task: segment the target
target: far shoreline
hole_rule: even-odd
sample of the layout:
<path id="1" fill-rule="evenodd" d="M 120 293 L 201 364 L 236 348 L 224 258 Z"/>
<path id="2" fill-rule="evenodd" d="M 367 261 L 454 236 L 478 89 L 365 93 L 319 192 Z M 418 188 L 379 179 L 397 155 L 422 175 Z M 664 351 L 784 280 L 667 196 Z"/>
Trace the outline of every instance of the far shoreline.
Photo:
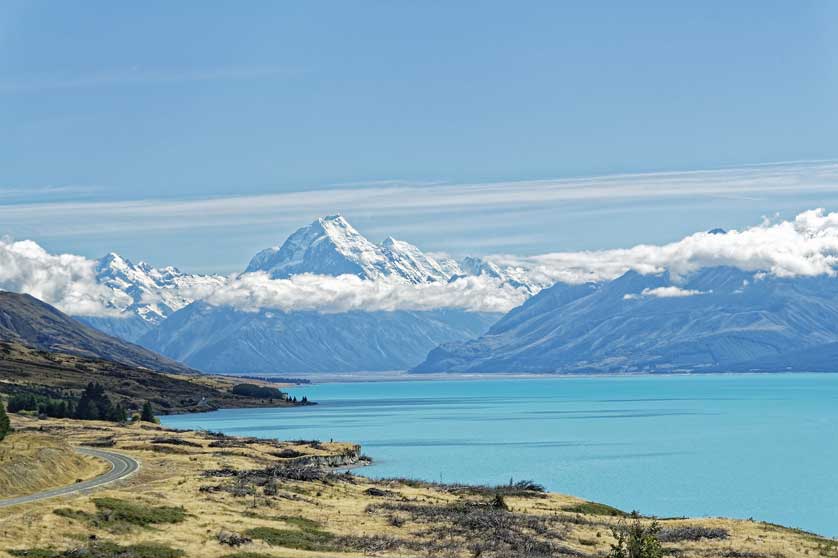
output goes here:
<path id="1" fill-rule="evenodd" d="M 820 375 L 838 374 L 838 370 L 832 371 L 746 371 L 724 372 L 715 371 L 701 372 L 689 371 L 667 372 L 629 372 L 581 373 L 567 372 L 545 373 L 413 373 L 406 371 L 328 373 L 306 373 L 301 379 L 310 380 L 309 384 L 284 384 L 280 387 L 287 389 L 298 389 L 323 384 L 378 383 L 407 382 L 506 380 L 581 379 L 614 378 L 667 377 L 689 377 L 722 376 L 727 377 L 801 375 L 805 374 Z M 269 378 L 273 375 L 269 373 L 262 373 L 260 377 Z M 231 374 L 224 374 L 229 377 L 247 377 Z M 288 373 L 276 373 L 280 377 L 285 377 Z"/>

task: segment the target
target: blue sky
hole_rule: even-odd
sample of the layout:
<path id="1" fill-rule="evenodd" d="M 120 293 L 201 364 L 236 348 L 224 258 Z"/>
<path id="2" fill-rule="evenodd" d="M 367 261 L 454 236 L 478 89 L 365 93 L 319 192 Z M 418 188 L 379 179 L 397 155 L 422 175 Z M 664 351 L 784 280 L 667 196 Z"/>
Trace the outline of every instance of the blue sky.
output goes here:
<path id="1" fill-rule="evenodd" d="M 36 2 L 3 2 L 0 12 L 0 234 L 36 240 L 49 249 L 97 256 L 113 249 L 132 257 L 199 271 L 231 271 L 243 266 L 254 251 L 276 242 L 317 215 L 341 211 L 373 240 L 392 234 L 427 248 L 456 254 L 509 252 L 525 254 L 669 241 L 703 228 L 745 226 L 777 211 L 786 216 L 810 207 L 835 208 L 838 188 L 830 170 L 783 175 L 799 189 L 759 188 L 777 173 L 750 173 L 748 188 L 696 190 L 694 180 L 657 178 L 642 196 L 620 183 L 623 194 L 515 197 L 535 182 L 586 176 L 727 168 L 750 164 L 838 158 L 838 3 L 822 2 L 452 2 Z M 480 188 L 464 187 L 464 203 L 415 207 L 380 201 L 381 189 L 402 187 L 404 195 L 451 196 L 451 185 L 493 185 L 494 203 L 484 203 Z M 200 203 L 208 198 L 231 208 L 221 218 Z M 671 181 L 681 192 L 654 195 Z"/>

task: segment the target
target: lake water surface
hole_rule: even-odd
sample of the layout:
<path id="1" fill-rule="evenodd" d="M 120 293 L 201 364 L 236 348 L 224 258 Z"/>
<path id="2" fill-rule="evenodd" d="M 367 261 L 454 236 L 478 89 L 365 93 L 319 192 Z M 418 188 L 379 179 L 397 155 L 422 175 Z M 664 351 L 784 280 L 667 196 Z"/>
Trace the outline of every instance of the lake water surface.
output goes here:
<path id="1" fill-rule="evenodd" d="M 779 374 L 607 377 L 321 384 L 290 390 L 320 403 L 316 406 L 288 409 L 242 409 L 162 418 L 166 426 L 222 431 L 229 434 L 294 439 L 345 440 L 359 442 L 376 463 L 358 472 L 372 477 L 401 476 L 434 480 L 497 484 L 530 478 L 554 490 L 657 516 L 723 516 L 762 519 L 838 537 L 838 375 Z"/>

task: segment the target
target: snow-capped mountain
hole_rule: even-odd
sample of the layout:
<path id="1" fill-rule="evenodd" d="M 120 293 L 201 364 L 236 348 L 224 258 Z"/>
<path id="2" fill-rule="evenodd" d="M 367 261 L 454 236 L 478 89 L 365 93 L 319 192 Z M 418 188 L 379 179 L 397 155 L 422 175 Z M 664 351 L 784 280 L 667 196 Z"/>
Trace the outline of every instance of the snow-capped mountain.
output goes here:
<path id="1" fill-rule="evenodd" d="M 107 333 L 131 341 L 135 341 L 149 330 L 158 325 L 173 313 L 193 302 L 196 289 L 223 285 L 226 280 L 223 276 L 190 274 L 184 273 L 172 266 L 156 268 L 145 262 L 135 263 L 113 252 L 97 261 L 96 270 L 97 282 L 109 288 L 112 295 L 106 302 L 107 306 L 122 313 L 122 317 L 83 317 L 83 321 Z"/>
<path id="2" fill-rule="evenodd" d="M 307 273 L 335 276 L 345 274 L 356 275 L 364 279 L 396 278 L 415 284 L 447 280 L 452 276 L 445 266 L 409 243 L 389 238 L 380 244 L 373 243 L 361 234 L 340 214 L 321 218 L 295 232 L 281 245 L 261 251 L 252 259 L 245 272 L 265 271 L 273 278 L 286 278 L 296 274 Z"/>
<path id="3" fill-rule="evenodd" d="M 429 255 L 410 243 L 389 237 L 379 244 L 374 243 L 362 235 L 340 214 L 318 219 L 293 233 L 282 245 L 263 250 L 254 256 L 245 272 L 263 271 L 268 273 L 274 278 L 286 278 L 296 274 L 305 273 L 332 275 L 350 274 L 372 280 L 384 278 L 401 280 L 411 284 L 423 284 L 441 281 L 448 281 L 465 276 L 488 276 L 517 288 L 525 289 L 528 294 L 534 294 L 546 286 L 528 279 L 524 269 L 498 265 L 486 259 L 468 257 L 459 262 L 444 255 Z"/>
<path id="4" fill-rule="evenodd" d="M 427 352 L 441 343 L 469 339 L 484 332 L 499 314 L 447 309 L 427 311 L 352 311 L 336 314 L 322 314 L 314 311 L 284 312 L 268 308 L 255 312 L 194 299 L 231 284 L 236 280 L 218 276 L 185 274 L 173 267 L 157 268 L 143 262 L 135 264 L 113 252 L 96 263 L 96 280 L 112 294 L 106 305 L 122 313 L 121 317 L 79 318 L 110 334 L 130 340 L 197 367 L 214 372 L 267 371 L 331 371 L 403 369 L 418 364 Z M 465 276 L 484 276 L 531 295 L 541 287 L 518 280 L 523 271 L 477 258 L 467 258 L 461 263 L 445 255 L 429 255 L 410 243 L 389 237 L 377 244 L 364 237 L 341 215 L 320 218 L 291 234 L 283 244 L 255 254 L 241 277 L 264 271 L 273 279 L 285 279 L 301 274 L 338 276 L 349 274 L 371 281 L 386 280 L 412 285 L 444 284 Z"/>
<path id="5" fill-rule="evenodd" d="M 465 257 L 459 263 L 461 274 L 469 276 L 486 276 L 497 279 L 503 283 L 516 288 L 522 289 L 530 295 L 534 295 L 544 288 L 552 285 L 537 281 L 529 274 L 527 269 L 519 266 L 503 266 L 487 259 L 476 257 Z"/>

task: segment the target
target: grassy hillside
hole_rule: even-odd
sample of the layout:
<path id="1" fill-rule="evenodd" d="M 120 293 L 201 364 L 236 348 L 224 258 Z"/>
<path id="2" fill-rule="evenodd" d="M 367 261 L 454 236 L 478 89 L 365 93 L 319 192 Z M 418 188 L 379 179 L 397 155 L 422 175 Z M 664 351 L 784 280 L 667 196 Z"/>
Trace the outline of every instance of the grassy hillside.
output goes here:
<path id="1" fill-rule="evenodd" d="M 58 437 L 29 432 L 11 434 L 0 443 L 0 498 L 29 494 L 91 478 L 106 472 L 108 467 L 105 463 L 88 456 L 75 453 L 65 440 Z"/>
<path id="2" fill-rule="evenodd" d="M 373 481 L 351 474 L 340 474 L 315 467 L 315 463 L 350 463 L 358 460 L 358 446 L 307 441 L 279 442 L 206 433 L 171 431 L 155 425 L 114 426 L 110 424 L 56 420 L 43 421 L 13 417 L 19 431 L 60 436 L 73 444 L 105 446 L 141 460 L 142 470 L 132 478 L 92 494 L 0 510 L 0 555 L 23 556 L 199 556 L 209 558 L 242 558 L 352 556 L 425 556 L 497 558 L 562 556 L 599 557 L 607 555 L 614 540 L 612 531 L 627 521 L 621 511 L 568 496 L 544 493 L 532 484 L 496 487 L 455 486 L 404 480 Z M 838 557 L 836 542 L 804 532 L 755 521 L 662 518 L 658 535 L 666 554 L 685 558 Z"/>

